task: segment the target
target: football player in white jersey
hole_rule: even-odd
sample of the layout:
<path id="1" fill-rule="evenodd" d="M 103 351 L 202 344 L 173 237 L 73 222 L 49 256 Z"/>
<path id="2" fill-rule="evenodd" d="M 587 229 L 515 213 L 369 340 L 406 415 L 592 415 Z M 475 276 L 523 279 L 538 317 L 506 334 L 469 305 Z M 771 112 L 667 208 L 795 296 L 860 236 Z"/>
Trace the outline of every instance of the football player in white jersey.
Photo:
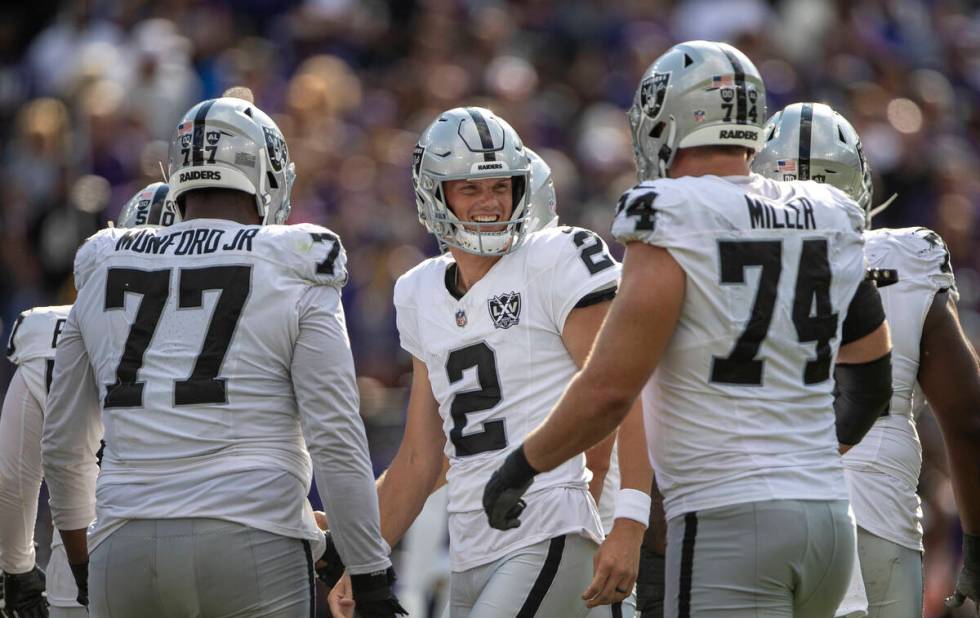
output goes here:
<path id="1" fill-rule="evenodd" d="M 306 616 L 312 613 L 314 558 L 321 555 L 324 542 L 306 498 L 314 466 L 334 532 L 335 545 L 354 574 L 353 588 L 366 616 L 393 616 L 400 609 L 391 592 L 389 550 L 379 531 L 377 503 L 339 292 L 347 277 L 346 255 L 336 234 L 315 225 L 284 226 L 294 172 L 285 142 L 276 124 L 253 103 L 226 96 L 197 104 L 184 115 L 171 145 L 169 185 L 184 221 L 164 229 L 104 230 L 88 240 L 76 255 L 75 276 L 79 294 L 61 334 L 42 438 L 42 464 L 51 495 L 51 509 L 83 600 L 90 589 L 92 616 L 221 615 Z M 97 486 L 94 451 L 105 426 L 105 449 Z"/>
<path id="2" fill-rule="evenodd" d="M 383 533 L 390 544 L 398 540 L 416 517 L 439 477 L 444 459 L 448 458 L 448 499 L 451 567 L 450 616 L 481 618 L 505 616 L 586 616 L 591 605 L 621 601 L 631 592 L 646 515 L 618 518 L 605 551 L 616 545 L 630 547 L 632 556 L 598 568 L 593 582 L 593 559 L 603 538 L 600 519 L 589 491 L 585 457 L 576 457 L 549 475 L 543 475 L 532 489 L 536 506 L 527 512 L 528 528 L 500 532 L 488 526 L 480 505 L 480 490 L 495 466 L 546 413 L 586 355 L 618 284 L 619 268 L 598 236 L 585 229 L 555 226 L 555 208 L 532 208 L 527 200 L 531 169 L 528 152 L 512 127 L 488 109 L 467 106 L 444 111 L 422 134 L 414 154 L 413 177 L 420 220 L 447 251 L 416 266 L 397 280 L 394 295 L 401 345 L 413 356 L 413 376 L 405 433 L 399 452 L 378 484 Z M 624 470 L 623 486 L 647 491 L 649 476 L 630 486 L 630 470 Z M 623 609 L 605 606 L 606 617 Z"/>
<path id="3" fill-rule="evenodd" d="M 0 416 L 0 565 L 5 575 L 4 581 L 8 590 L 6 612 L 8 616 L 22 618 L 49 615 L 55 618 L 85 618 L 85 609 L 76 602 L 77 589 L 66 559 L 64 548 L 59 535 L 53 534 L 50 557 L 45 574 L 37 568 L 33 541 L 38 499 L 42 476 L 40 450 L 41 433 L 46 397 L 51 382 L 56 346 L 70 309 L 68 305 L 36 308 L 22 313 L 14 324 L 7 348 L 7 357 L 17 367 L 3 402 L 3 412 Z M 177 219 L 175 211 L 167 199 L 169 189 L 166 183 L 153 183 L 138 192 L 127 202 L 116 222 L 117 227 L 134 227 L 138 225 L 170 225 Z M 46 603 L 40 594 L 46 590 Z"/>
<path id="4" fill-rule="evenodd" d="M 641 183 L 621 198 L 612 233 L 627 246 L 621 287 L 588 360 L 543 426 L 534 431 L 487 483 L 483 501 L 491 524 L 504 528 L 518 523 L 515 505 L 530 482 L 612 431 L 642 388 L 647 439 L 667 517 L 666 617 L 694 616 L 831 616 L 845 591 L 853 561 L 855 536 L 837 444 L 855 444 L 887 405 L 891 394 L 888 333 L 879 296 L 866 277 L 862 249 L 863 210 L 840 190 L 809 182 L 781 183 L 749 173 L 749 159 L 760 146 L 766 94 L 758 71 L 743 53 L 724 43 L 693 41 L 672 47 L 645 72 L 629 115 Z M 833 372 L 841 392 L 835 401 Z"/>
<path id="5" fill-rule="evenodd" d="M 938 234 L 924 227 L 893 229 L 884 228 L 865 231 L 865 255 L 878 285 L 893 337 L 893 393 L 888 414 L 878 419 L 863 440 L 845 454 L 843 460 L 857 526 L 861 577 L 868 600 L 870 618 L 901 618 L 922 614 L 922 512 L 916 489 L 923 457 L 915 423 L 927 402 L 934 410 L 944 433 L 964 535 L 964 566 L 952 604 L 962 603 L 965 597 L 980 600 L 980 484 L 980 417 L 975 410 L 980 399 L 980 376 L 975 352 L 960 328 L 956 306 L 958 295 L 947 249 Z M 867 213 L 869 227 L 873 211 L 871 175 L 856 131 L 846 119 L 825 104 L 797 102 L 774 115 L 765 128 L 766 145 L 752 163 L 753 171 L 777 180 L 798 179 L 825 182 L 847 192 Z"/>

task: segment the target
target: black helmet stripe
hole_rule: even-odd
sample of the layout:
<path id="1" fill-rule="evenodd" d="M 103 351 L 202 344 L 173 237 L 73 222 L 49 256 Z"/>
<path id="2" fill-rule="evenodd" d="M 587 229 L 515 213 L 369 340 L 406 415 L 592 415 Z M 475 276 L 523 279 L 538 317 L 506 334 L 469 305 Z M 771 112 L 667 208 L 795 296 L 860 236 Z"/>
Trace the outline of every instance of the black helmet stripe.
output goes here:
<path id="1" fill-rule="evenodd" d="M 736 98 L 735 119 L 737 124 L 747 124 L 747 108 L 745 80 L 745 74 L 741 63 L 736 55 L 724 45 L 719 46 L 730 62 L 733 68 Z"/>
<path id="2" fill-rule="evenodd" d="M 474 122 L 480 138 L 484 153 L 484 161 L 496 161 L 494 152 L 495 148 L 490 130 L 486 120 L 478 109 L 470 107 L 466 109 Z"/>
<path id="3" fill-rule="evenodd" d="M 810 180 L 811 137 L 813 112 L 812 104 L 807 103 L 802 105 L 800 117 L 799 143 L 798 162 L 800 180 Z"/>
<path id="4" fill-rule="evenodd" d="M 199 107 L 194 119 L 192 138 L 192 165 L 195 166 L 203 165 L 205 161 L 204 151 L 205 123 L 206 118 L 211 108 L 217 100 L 213 99 L 203 102 Z"/>
<path id="5" fill-rule="evenodd" d="M 167 184 L 161 184 L 156 190 L 151 201 L 150 208 L 147 219 L 147 223 L 157 225 L 162 223 L 162 213 L 165 203 L 165 199 L 169 188 Z"/>

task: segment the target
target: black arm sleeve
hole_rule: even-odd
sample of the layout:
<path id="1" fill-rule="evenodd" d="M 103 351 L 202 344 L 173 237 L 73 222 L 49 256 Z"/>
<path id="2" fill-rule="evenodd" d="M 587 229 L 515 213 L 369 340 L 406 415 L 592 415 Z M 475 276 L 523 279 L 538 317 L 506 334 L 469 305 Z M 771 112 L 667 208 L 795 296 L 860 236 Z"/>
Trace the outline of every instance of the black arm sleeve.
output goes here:
<path id="1" fill-rule="evenodd" d="M 872 279 L 865 278 L 860 284 L 849 306 L 842 328 L 842 345 L 858 340 L 876 330 L 885 321 L 885 315 L 880 296 Z"/>
<path id="2" fill-rule="evenodd" d="M 855 445 L 860 441 L 879 417 L 887 415 L 892 392 L 891 352 L 872 362 L 857 364 L 838 364 L 835 368 L 834 406 L 836 418 L 836 427 L 838 442 L 845 445 Z"/>

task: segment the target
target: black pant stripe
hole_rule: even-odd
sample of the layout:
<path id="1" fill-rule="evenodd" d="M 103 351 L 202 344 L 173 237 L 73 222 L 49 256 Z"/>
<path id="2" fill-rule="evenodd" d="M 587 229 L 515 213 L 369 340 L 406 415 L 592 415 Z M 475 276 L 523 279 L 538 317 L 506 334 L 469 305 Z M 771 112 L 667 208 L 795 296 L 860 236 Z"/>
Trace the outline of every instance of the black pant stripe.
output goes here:
<path id="1" fill-rule="evenodd" d="M 695 511 L 685 515 L 684 530 L 681 553 L 678 607 L 678 618 L 691 618 L 691 595 L 693 572 L 693 563 L 697 525 L 697 516 Z"/>
<path id="2" fill-rule="evenodd" d="M 308 568 L 309 590 L 309 614 L 310 618 L 315 618 L 316 614 L 316 590 L 315 588 L 316 576 L 310 543 L 306 540 L 302 540 Z"/>
<path id="3" fill-rule="evenodd" d="M 728 49 L 722 47 L 722 50 L 732 65 L 733 69 L 736 100 L 735 115 L 736 124 L 747 124 L 747 112 L 748 112 L 744 70 L 738 57 Z"/>
<path id="4" fill-rule="evenodd" d="M 544 564 L 516 618 L 530 618 L 534 617 L 544 598 L 555 578 L 563 553 L 567 536 L 563 535 L 551 539 L 547 555 Z"/>
<path id="5" fill-rule="evenodd" d="M 496 161 L 494 152 L 495 148 L 489 126 L 486 120 L 481 112 L 474 108 L 467 108 L 467 111 L 473 120 L 479 135 L 484 153 L 484 161 Z"/>
<path id="6" fill-rule="evenodd" d="M 612 618 L 622 618 L 622 602 L 618 602 L 611 605 L 611 610 Z"/>
<path id="7" fill-rule="evenodd" d="M 212 99 L 201 104 L 195 116 L 194 120 L 192 138 L 192 165 L 195 166 L 203 165 L 205 160 L 204 153 L 205 123 L 208 114 L 215 101 Z"/>
<path id="8" fill-rule="evenodd" d="M 812 129 L 813 108 L 812 104 L 807 103 L 802 105 L 800 120 L 798 163 L 799 171 L 799 180 L 810 180 L 811 137 Z"/>

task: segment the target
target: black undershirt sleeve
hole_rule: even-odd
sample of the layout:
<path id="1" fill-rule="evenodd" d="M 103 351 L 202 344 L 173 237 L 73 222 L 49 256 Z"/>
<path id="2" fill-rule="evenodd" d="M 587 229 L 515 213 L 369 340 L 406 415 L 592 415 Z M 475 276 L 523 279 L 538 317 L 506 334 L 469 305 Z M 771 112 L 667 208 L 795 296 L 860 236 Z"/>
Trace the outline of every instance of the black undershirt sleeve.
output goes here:
<path id="1" fill-rule="evenodd" d="M 842 328 L 842 345 L 855 341 L 875 331 L 885 320 L 885 315 L 881 299 L 873 280 L 865 278 L 860 284 L 849 306 Z"/>

